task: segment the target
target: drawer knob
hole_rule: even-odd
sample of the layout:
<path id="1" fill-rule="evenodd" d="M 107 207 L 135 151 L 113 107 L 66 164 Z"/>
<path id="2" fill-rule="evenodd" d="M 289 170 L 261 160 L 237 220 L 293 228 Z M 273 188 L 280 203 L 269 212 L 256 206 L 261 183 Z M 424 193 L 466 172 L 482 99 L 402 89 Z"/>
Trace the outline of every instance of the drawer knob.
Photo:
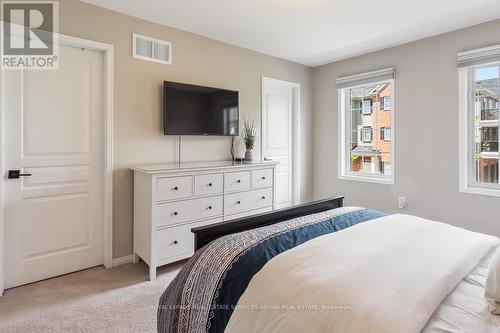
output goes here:
<path id="1" fill-rule="evenodd" d="M 178 186 L 175 186 L 174 189 L 176 191 L 179 189 Z"/>
<path id="2" fill-rule="evenodd" d="M 237 183 L 241 183 L 241 180 L 238 179 L 236 182 Z"/>
<path id="3" fill-rule="evenodd" d="M 261 199 L 264 200 L 267 198 L 264 196 L 262 196 Z"/>
<path id="4" fill-rule="evenodd" d="M 212 183 L 208 183 L 208 186 L 211 187 L 214 185 Z"/>
<path id="5" fill-rule="evenodd" d="M 176 211 L 172 214 L 176 216 L 178 215 L 178 212 Z"/>
<path id="6" fill-rule="evenodd" d="M 267 178 L 264 176 L 262 176 L 261 179 L 264 180 Z"/>
<path id="7" fill-rule="evenodd" d="M 170 244 L 172 245 L 176 245 L 179 243 L 177 242 L 179 241 L 175 240 Z"/>
<path id="8" fill-rule="evenodd" d="M 208 209 L 211 210 L 212 208 L 212 206 L 208 206 Z"/>
<path id="9" fill-rule="evenodd" d="M 239 201 L 237 201 L 236 204 L 241 204 L 241 202 Z"/>

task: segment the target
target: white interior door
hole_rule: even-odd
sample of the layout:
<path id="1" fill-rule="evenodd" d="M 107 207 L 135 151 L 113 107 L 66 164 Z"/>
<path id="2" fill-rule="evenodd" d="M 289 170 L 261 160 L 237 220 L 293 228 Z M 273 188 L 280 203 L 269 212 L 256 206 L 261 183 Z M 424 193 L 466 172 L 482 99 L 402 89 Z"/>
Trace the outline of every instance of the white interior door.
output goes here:
<path id="1" fill-rule="evenodd" d="M 295 85 L 289 82 L 266 78 L 262 78 L 262 155 L 264 161 L 275 161 L 279 163 L 276 169 L 276 183 L 275 208 L 283 208 L 293 204 L 293 139 L 294 93 Z"/>
<path id="2" fill-rule="evenodd" d="M 4 71 L 5 153 L 5 169 L 32 175 L 11 179 L 5 179 L 5 288 L 12 287 L 86 268 L 103 264 L 104 198 L 104 126 L 103 80 L 104 55 L 98 52 L 60 45 L 59 70 L 28 70 Z"/>

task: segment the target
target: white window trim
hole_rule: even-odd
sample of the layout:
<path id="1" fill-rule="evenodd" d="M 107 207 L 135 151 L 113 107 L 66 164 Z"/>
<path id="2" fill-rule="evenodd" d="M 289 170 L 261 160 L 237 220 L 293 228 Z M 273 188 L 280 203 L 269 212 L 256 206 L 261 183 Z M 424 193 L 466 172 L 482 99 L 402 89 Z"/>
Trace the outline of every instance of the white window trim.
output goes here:
<path id="1" fill-rule="evenodd" d="M 362 126 L 361 141 L 364 143 L 372 143 L 373 141 L 373 128 L 370 126 L 364 126 L 363 128 Z M 369 132 L 369 140 L 367 140 L 365 139 L 365 135 L 367 135 L 367 132 Z"/>
<path id="2" fill-rule="evenodd" d="M 381 96 L 381 101 L 383 98 L 384 102 L 383 105 L 384 107 L 380 109 L 382 110 L 385 111 L 390 111 L 391 109 L 392 104 L 390 103 L 392 102 L 390 96 L 383 96 L 382 98 Z M 386 99 L 388 97 L 389 97 L 389 108 L 387 108 Z"/>
<path id="3" fill-rule="evenodd" d="M 459 68 L 459 178 L 459 191 L 465 193 L 489 196 L 500 197 L 500 185 L 478 183 L 474 180 L 475 172 L 474 160 L 472 154 L 474 149 L 473 138 L 472 117 L 469 113 L 470 108 L 473 108 L 474 99 L 473 98 L 472 75 L 472 66 Z"/>
<path id="4" fill-rule="evenodd" d="M 368 83 L 365 82 L 357 86 L 343 87 L 338 90 L 338 123 L 339 143 L 338 147 L 339 151 L 338 166 L 338 179 L 365 182 L 378 184 L 391 185 L 395 185 L 395 117 L 394 113 L 395 107 L 395 88 L 394 79 L 386 80 L 375 81 Z M 346 131 L 346 90 L 363 86 L 370 84 L 376 84 L 387 83 L 388 81 L 391 85 L 391 142 L 391 176 L 386 176 L 371 174 L 354 173 L 347 171 L 347 158 L 351 156 L 347 153 L 348 144 L 350 141 L 350 132 Z"/>
<path id="5" fill-rule="evenodd" d="M 383 141 L 387 142 L 391 141 L 392 136 L 392 132 L 391 128 L 393 127 L 384 127 L 383 129 L 384 133 L 384 137 Z M 388 131 L 391 134 L 387 135 Z M 386 138 L 389 137 L 388 139 Z"/>
<path id="6" fill-rule="evenodd" d="M 363 117 L 364 116 L 368 116 L 373 114 L 373 102 L 371 100 L 367 100 L 370 101 L 370 105 L 369 109 L 366 109 L 364 105 L 364 104 L 366 100 L 364 99 L 362 99 L 361 108 Z"/>

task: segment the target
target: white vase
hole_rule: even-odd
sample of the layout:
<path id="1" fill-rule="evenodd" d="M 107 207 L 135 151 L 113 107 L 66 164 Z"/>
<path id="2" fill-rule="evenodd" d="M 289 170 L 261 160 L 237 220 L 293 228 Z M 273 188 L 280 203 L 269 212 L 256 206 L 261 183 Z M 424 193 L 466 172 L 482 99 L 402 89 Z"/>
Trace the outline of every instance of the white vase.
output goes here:
<path id="1" fill-rule="evenodd" d="M 251 161 L 253 160 L 253 156 L 252 151 L 251 149 L 247 149 L 245 153 L 245 160 L 247 161 Z"/>

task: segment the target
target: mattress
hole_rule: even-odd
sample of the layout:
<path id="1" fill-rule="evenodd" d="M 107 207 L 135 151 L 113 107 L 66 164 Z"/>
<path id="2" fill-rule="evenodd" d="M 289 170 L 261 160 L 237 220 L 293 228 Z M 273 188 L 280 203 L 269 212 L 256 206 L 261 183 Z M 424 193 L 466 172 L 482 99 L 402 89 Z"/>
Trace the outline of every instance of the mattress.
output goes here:
<path id="1" fill-rule="evenodd" d="M 300 217 L 263 227 L 221 237 L 199 250 L 186 264 L 161 297 L 158 309 L 158 332 L 217 333 L 226 331 L 231 320 L 247 324 L 233 326 L 247 331 L 267 325 L 266 332 L 288 331 L 271 329 L 277 320 L 248 321 L 245 313 L 269 314 L 268 303 L 280 306 L 277 310 L 298 318 L 307 315 L 303 310 L 298 317 L 294 307 L 282 307 L 288 305 L 310 305 L 319 304 L 304 299 L 284 300 L 276 298 L 270 303 L 264 300 L 270 293 L 265 291 L 286 289 L 284 295 L 310 296 L 314 293 L 302 292 L 310 284 L 327 282 L 310 290 L 335 292 L 331 281 L 336 278 L 337 291 L 348 297 L 344 303 L 334 296 L 325 301 L 320 300 L 319 305 L 349 305 L 346 309 L 334 307 L 314 313 L 320 320 L 304 322 L 318 323 L 316 331 L 333 332 L 323 327 L 337 325 L 337 331 L 345 333 L 341 328 L 349 324 L 352 332 L 475 332 L 500 332 L 500 319 L 489 314 L 483 295 L 488 268 L 499 238 L 475 233 L 433 221 L 416 221 L 415 217 L 399 215 L 387 216 L 382 213 L 358 207 L 345 207 Z M 282 270 L 260 284 L 258 277 L 279 263 L 298 261 L 281 259 L 293 256 L 301 248 L 312 248 L 300 262 L 308 264 L 298 271 L 312 273 L 311 268 L 320 267 L 323 271 L 312 275 L 313 279 L 301 279 L 302 289 L 278 283 L 273 287 L 279 277 L 291 280 L 293 270 Z M 243 303 L 245 293 L 264 291 L 256 302 Z M 326 256 L 333 265 L 313 265 L 312 259 L 320 259 Z M 341 272 L 327 279 L 318 279 L 334 269 Z M 361 320 L 355 316 L 369 313 L 374 325 L 365 317 Z M 357 330 L 360 323 L 369 326 L 368 330 Z M 386 297 L 381 307 L 379 291 Z M 333 238 L 324 244 L 321 238 Z M 337 260 L 336 256 L 352 256 Z M 383 258 L 390 263 L 379 264 Z M 384 274 L 389 266 L 391 275 Z M 332 320 L 334 315 L 342 315 L 336 320 Z M 365 244 L 361 248 L 352 244 Z M 290 323 L 287 319 L 278 324 Z M 421 247 L 423 241 L 427 246 Z"/>
<path id="2" fill-rule="evenodd" d="M 256 273 L 277 255 L 317 237 L 338 231 L 384 216 L 381 212 L 355 207 L 343 207 L 327 211 L 304 216 L 263 227 L 225 236 L 215 240 L 195 253 L 169 285 L 160 299 L 158 310 L 158 332 L 199 333 L 219 333 L 223 332 L 239 299 Z"/>
<path id="3" fill-rule="evenodd" d="M 354 333 L 421 333 L 435 311 L 443 301 L 483 260 L 490 250 L 499 243 L 498 238 L 469 231 L 446 224 L 403 214 L 395 214 L 352 226 L 343 230 L 318 237 L 276 256 L 255 275 L 239 300 L 224 333 L 251 333 L 276 332 L 299 333 L 305 332 Z M 475 328 L 464 332 L 479 332 Z"/>
<path id="4" fill-rule="evenodd" d="M 489 333 L 500 332 L 500 316 L 489 313 L 484 295 L 484 291 L 489 265 L 495 252 L 496 247 L 487 254 L 475 269 L 458 284 L 455 288 L 442 302 L 433 314 L 422 332 L 425 333 L 440 333 L 444 332 L 457 333 L 469 332 L 478 333 Z"/>

